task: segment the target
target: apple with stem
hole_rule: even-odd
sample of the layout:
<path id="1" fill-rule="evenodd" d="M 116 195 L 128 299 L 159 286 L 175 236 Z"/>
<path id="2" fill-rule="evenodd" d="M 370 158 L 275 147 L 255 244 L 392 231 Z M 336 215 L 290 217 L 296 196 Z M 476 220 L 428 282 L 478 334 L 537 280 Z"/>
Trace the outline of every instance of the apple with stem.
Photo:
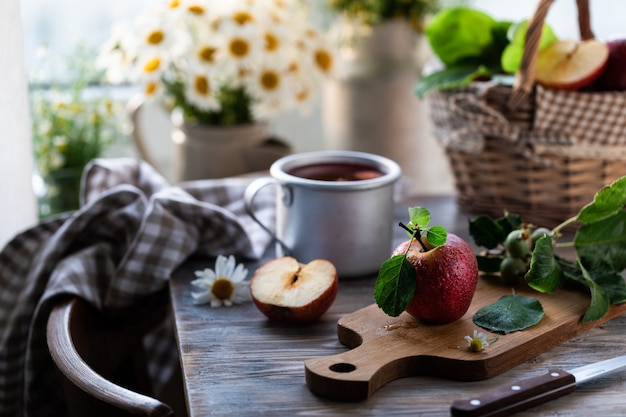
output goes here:
<path id="1" fill-rule="evenodd" d="M 562 39 L 554 42 L 539 53 L 536 64 L 535 73 L 535 78 L 538 83 L 549 88 L 569 90 L 579 90 L 591 84 L 604 70 L 609 60 L 609 48 L 606 43 L 594 39 L 581 41 Z"/>
<path id="2" fill-rule="evenodd" d="M 396 316 L 405 311 L 421 321 L 436 324 L 446 324 L 459 319 L 467 312 L 472 300 L 478 280 L 478 267 L 476 257 L 469 244 L 456 235 L 447 233 L 444 228 L 438 226 L 428 227 L 430 216 L 428 210 L 422 207 L 413 207 L 408 210 L 411 220 L 408 226 L 400 225 L 408 231 L 411 238 L 401 243 L 393 250 L 391 258 L 382 265 L 376 284 L 375 295 L 376 302 L 387 315 Z"/>
<path id="3" fill-rule="evenodd" d="M 334 301 L 338 292 L 338 276 L 334 265 L 329 261 L 321 259 L 314 260 L 306 264 L 302 264 L 292 257 L 286 256 L 269 261 L 256 270 L 251 279 L 250 284 L 251 298 L 258 309 L 270 319 L 278 321 L 285 321 L 304 324 L 316 321 L 328 310 Z"/>

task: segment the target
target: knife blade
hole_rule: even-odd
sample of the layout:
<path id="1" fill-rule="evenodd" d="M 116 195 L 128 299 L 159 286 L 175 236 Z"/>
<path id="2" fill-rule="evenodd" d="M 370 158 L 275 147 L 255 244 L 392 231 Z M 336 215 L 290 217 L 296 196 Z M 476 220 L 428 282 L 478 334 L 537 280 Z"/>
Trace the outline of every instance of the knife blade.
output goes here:
<path id="1" fill-rule="evenodd" d="M 520 381 L 493 389 L 473 398 L 454 401 L 451 407 L 451 415 L 457 417 L 493 417 L 506 416 L 568 394 L 575 390 L 577 385 L 588 380 L 605 374 L 626 366 L 626 355 L 579 367 L 571 370 L 551 369 L 545 374 Z"/>

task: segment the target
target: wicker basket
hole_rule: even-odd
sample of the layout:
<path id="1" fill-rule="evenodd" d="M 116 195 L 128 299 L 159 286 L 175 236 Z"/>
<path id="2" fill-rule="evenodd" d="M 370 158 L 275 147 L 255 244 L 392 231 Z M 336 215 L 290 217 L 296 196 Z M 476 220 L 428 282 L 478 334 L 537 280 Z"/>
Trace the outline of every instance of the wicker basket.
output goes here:
<path id="1" fill-rule="evenodd" d="M 454 174 L 460 207 L 468 212 L 501 216 L 505 210 L 522 215 L 524 221 L 550 227 L 576 215 L 581 208 L 593 199 L 595 193 L 603 186 L 626 174 L 626 92 L 576 92 L 551 90 L 534 85 L 534 69 L 541 29 L 549 8 L 554 0 L 541 0 L 529 23 L 526 44 L 521 67 L 514 86 L 509 87 L 492 82 L 476 82 L 465 88 L 429 93 L 428 100 L 435 135 L 444 146 Z M 588 0 L 577 0 L 581 38 L 590 40 L 594 36 L 589 25 L 590 20 Z"/>

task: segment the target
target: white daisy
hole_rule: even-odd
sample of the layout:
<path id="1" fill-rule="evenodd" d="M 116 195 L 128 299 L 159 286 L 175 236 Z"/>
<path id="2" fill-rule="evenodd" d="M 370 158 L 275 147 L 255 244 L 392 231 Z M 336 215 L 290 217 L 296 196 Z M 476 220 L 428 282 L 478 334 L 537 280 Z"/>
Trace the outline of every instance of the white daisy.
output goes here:
<path id="1" fill-rule="evenodd" d="M 489 346 L 489 340 L 486 334 L 475 329 L 473 332 L 473 336 L 465 336 L 464 338 L 468 343 L 468 349 L 473 352 L 478 352 Z M 497 339 L 497 335 L 495 338 L 491 339 L 492 341 Z"/>
<path id="2" fill-rule="evenodd" d="M 204 290 L 200 292 L 192 292 L 192 296 L 196 305 L 210 303 L 211 307 L 220 307 L 223 305 L 228 307 L 250 300 L 249 282 L 244 281 L 248 272 L 241 263 L 237 265 L 234 256 L 227 257 L 219 255 L 216 260 L 215 266 L 214 270 L 208 268 L 201 271 L 196 271 L 195 275 L 199 278 L 192 281 L 191 284 Z"/>
<path id="3" fill-rule="evenodd" d="M 220 109 L 220 104 L 216 97 L 217 89 L 216 83 L 210 72 L 203 68 L 198 67 L 188 70 L 187 77 L 185 84 L 185 100 L 201 111 L 208 111 Z"/>
<path id="4" fill-rule="evenodd" d="M 235 74 L 247 71 L 256 66 L 263 55 L 265 41 L 256 26 L 251 24 L 240 25 L 231 20 L 221 22 L 219 26 L 219 38 L 220 45 L 218 53 L 220 57 L 231 69 L 231 73 Z"/>

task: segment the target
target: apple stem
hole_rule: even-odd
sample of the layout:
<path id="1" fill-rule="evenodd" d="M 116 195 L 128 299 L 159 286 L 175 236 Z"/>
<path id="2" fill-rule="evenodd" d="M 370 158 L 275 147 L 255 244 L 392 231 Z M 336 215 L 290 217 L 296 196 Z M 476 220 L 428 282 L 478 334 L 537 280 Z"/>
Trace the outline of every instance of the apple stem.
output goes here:
<path id="1" fill-rule="evenodd" d="M 424 252 L 428 251 L 428 249 L 425 245 L 421 238 L 421 231 L 419 227 L 414 229 L 410 228 L 402 223 L 403 222 L 399 222 L 399 226 L 406 230 L 407 232 L 411 234 L 412 238 L 418 241 Z M 411 246 L 410 244 L 409 247 Z"/>

